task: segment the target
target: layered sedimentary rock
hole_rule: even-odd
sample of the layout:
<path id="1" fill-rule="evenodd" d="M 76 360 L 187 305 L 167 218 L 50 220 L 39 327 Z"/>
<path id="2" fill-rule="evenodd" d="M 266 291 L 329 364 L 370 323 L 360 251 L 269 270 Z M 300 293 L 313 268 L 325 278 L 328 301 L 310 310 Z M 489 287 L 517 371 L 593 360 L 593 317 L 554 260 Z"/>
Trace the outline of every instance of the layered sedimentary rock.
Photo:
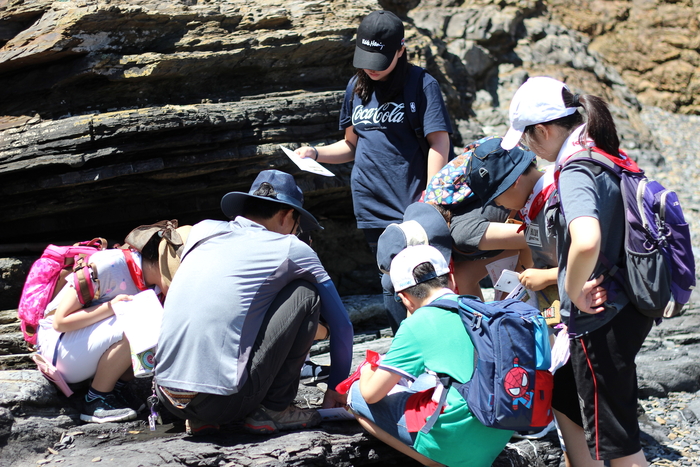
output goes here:
<path id="1" fill-rule="evenodd" d="M 573 88 L 605 96 L 611 103 L 627 148 L 637 157 L 654 154 L 652 144 L 638 116 L 640 105 L 617 71 L 588 47 L 588 38 L 552 20 L 547 4 L 535 1 L 466 2 L 434 0 L 403 2 L 361 0 L 305 1 L 262 0 L 157 2 L 93 0 L 77 2 L 3 2 L 0 6 L 0 225 L 0 256 L 36 255 L 46 243 L 75 241 L 102 235 L 117 243 L 134 226 L 167 218 L 191 224 L 205 218 L 222 218 L 218 201 L 229 190 L 246 190 L 258 171 L 273 167 L 293 173 L 306 194 L 308 208 L 319 216 L 327 230 L 315 234 L 314 245 L 342 293 L 375 292 L 378 286 L 372 258 L 361 234 L 356 230 L 349 191 L 350 164 L 329 167 L 337 177 L 327 178 L 301 172 L 279 150 L 279 145 L 324 144 L 339 139 L 338 117 L 344 86 L 351 75 L 354 33 L 362 17 L 377 8 L 395 9 L 404 18 L 410 60 L 427 68 L 440 82 L 453 124 L 455 148 L 486 134 L 502 134 L 506 129 L 508 101 L 528 75 L 549 74 L 568 81 Z M 17 301 L 18 292 L 6 294 L 5 309 Z"/>

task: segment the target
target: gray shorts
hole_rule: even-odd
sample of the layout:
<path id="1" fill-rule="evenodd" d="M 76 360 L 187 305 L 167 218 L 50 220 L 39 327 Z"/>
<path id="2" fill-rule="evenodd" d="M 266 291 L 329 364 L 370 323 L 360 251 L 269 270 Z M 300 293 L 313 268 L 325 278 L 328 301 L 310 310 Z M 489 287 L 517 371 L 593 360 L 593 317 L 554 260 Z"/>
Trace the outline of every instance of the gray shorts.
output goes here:
<path id="1" fill-rule="evenodd" d="M 453 242 L 453 257 L 455 262 L 470 261 L 493 257 L 499 254 L 504 250 L 494 250 L 482 251 L 477 248 L 490 222 L 505 223 L 511 210 L 491 204 L 487 205 L 483 212 L 481 203 L 469 200 L 449 209 L 452 211 L 452 219 L 450 229 Z"/>

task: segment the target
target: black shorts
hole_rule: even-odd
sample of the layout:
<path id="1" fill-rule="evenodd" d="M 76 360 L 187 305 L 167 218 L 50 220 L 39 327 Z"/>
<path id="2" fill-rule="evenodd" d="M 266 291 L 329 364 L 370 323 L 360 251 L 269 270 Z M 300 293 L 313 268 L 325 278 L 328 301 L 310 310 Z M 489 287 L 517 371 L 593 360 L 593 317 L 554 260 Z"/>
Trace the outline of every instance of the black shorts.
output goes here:
<path id="1" fill-rule="evenodd" d="M 620 311 L 616 317 L 600 328 L 570 342 L 571 357 L 568 363 L 554 374 L 553 407 L 584 428 L 587 442 L 593 459 L 600 460 L 615 459 L 637 453 L 641 449 L 639 425 L 637 419 L 637 399 L 638 391 L 635 358 L 652 326 L 654 320 L 639 313 L 631 304 Z"/>
<path id="2" fill-rule="evenodd" d="M 450 208 L 452 212 L 452 219 L 450 225 L 450 230 L 453 241 L 453 258 L 456 262 L 465 261 L 473 261 L 481 259 L 495 257 L 504 250 L 480 251 L 478 246 L 490 222 L 504 223 L 509 215 L 510 211 L 490 203 L 482 212 L 482 204 L 471 200 Z"/>

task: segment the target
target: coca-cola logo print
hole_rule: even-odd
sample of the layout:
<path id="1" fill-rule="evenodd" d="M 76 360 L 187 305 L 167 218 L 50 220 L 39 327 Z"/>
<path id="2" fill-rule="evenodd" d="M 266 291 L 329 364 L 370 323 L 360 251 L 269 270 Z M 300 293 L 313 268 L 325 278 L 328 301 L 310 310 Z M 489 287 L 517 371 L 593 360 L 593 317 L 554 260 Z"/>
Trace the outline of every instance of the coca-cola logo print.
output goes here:
<path id="1" fill-rule="evenodd" d="M 364 125 L 378 125 L 386 123 L 403 123 L 405 114 L 403 103 L 388 102 L 378 107 L 366 108 L 362 105 L 359 105 L 354 108 L 352 116 L 352 122 L 353 126 Z"/>

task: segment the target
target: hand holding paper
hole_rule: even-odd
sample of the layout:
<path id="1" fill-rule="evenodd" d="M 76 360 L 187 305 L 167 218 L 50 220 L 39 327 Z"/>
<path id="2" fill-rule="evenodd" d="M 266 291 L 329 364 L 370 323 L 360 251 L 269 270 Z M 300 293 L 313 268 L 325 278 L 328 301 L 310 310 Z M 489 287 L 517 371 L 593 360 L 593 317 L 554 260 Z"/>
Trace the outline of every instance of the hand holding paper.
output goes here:
<path id="1" fill-rule="evenodd" d="M 298 155 L 289 149 L 285 147 L 280 145 L 280 147 L 291 160 L 302 170 L 324 176 L 334 177 L 334 174 L 314 160 L 309 158 L 303 158 Z"/>

